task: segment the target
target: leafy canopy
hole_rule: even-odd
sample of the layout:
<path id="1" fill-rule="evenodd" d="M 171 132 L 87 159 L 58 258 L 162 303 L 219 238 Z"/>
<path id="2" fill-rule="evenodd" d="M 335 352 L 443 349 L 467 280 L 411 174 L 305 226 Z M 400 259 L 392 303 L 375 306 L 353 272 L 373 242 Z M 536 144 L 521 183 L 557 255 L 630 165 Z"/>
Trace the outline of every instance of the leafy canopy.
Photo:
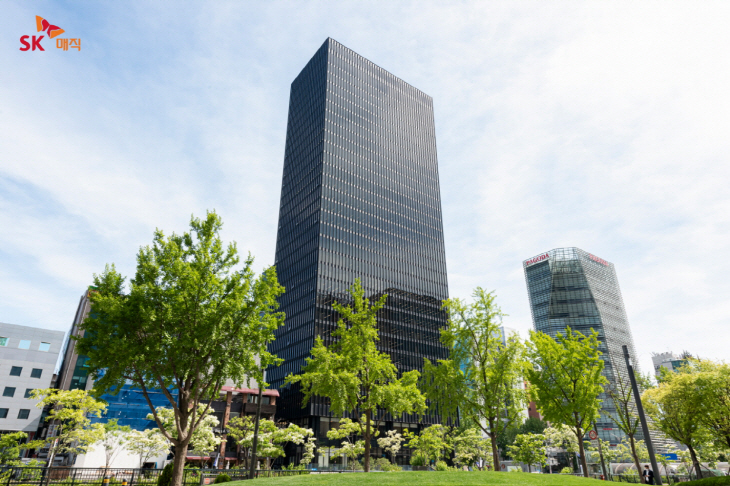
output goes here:
<path id="1" fill-rule="evenodd" d="M 49 455 L 49 461 L 52 460 L 52 456 L 57 453 L 68 453 L 81 454 L 86 452 L 90 446 L 104 437 L 104 429 L 102 424 L 91 424 L 91 417 L 100 417 L 107 407 L 106 403 L 93 397 L 86 390 L 68 390 L 48 389 L 36 389 L 31 392 L 31 398 L 39 401 L 36 406 L 42 409 L 49 405 L 47 422 L 58 422 L 55 435 L 58 441 Z"/>
<path id="2" fill-rule="evenodd" d="M 333 343 L 327 346 L 319 335 L 301 374 L 287 376 L 286 383 L 301 383 L 305 405 L 315 395 L 330 398 L 330 409 L 339 416 L 347 412 L 355 412 L 364 414 L 364 420 L 359 423 L 360 433 L 364 438 L 365 472 L 369 471 L 369 451 L 371 439 L 386 411 L 397 417 L 404 413 L 423 412 L 426 408 L 425 398 L 416 386 L 421 373 L 415 370 L 403 373 L 399 378 L 396 367 L 387 353 L 378 351 L 377 313 L 385 304 L 388 295 L 383 295 L 373 305 L 364 295 L 364 291 L 358 278 L 349 290 L 352 301 L 351 306 L 334 302 L 333 307 L 341 317 L 338 321 L 336 330 L 332 333 Z"/>
<path id="3" fill-rule="evenodd" d="M 546 438 L 543 434 L 536 434 L 528 433 L 526 434 L 520 434 L 516 436 L 514 444 L 509 446 L 510 454 L 515 460 L 527 464 L 530 471 L 532 464 L 543 464 L 546 459 L 546 448 L 545 444 Z"/>
<path id="4" fill-rule="evenodd" d="M 568 327 L 565 333 L 558 333 L 555 339 L 541 332 L 531 332 L 531 339 L 528 345 L 528 356 L 533 366 L 527 368 L 526 374 L 530 384 L 529 393 L 546 420 L 550 422 L 569 426 L 577 438 L 584 474 L 589 474 L 583 449 L 583 437 L 586 431 L 599 416 L 601 403 L 599 397 L 608 381 L 602 374 L 604 364 L 599 350 L 598 333 L 593 331 L 587 336 Z"/>
<path id="5" fill-rule="evenodd" d="M 473 303 L 467 303 L 459 299 L 449 299 L 444 302 L 444 308 L 448 310 L 449 316 L 448 327 L 441 331 L 441 341 L 449 351 L 449 360 L 440 360 L 436 366 L 425 358 L 423 375 L 420 385 L 430 401 L 432 410 L 437 411 L 445 417 L 459 417 L 479 426 L 491 438 L 493 461 L 499 468 L 499 457 L 497 449 L 497 438 L 520 418 L 525 406 L 525 395 L 523 381 L 524 347 L 518 336 L 502 336 L 502 319 L 505 315 L 496 303 L 494 294 L 477 286 L 473 294 Z"/>
<path id="6" fill-rule="evenodd" d="M 196 429 L 206 420 L 207 410 L 228 379 L 238 386 L 248 385 L 252 378 L 263 386 L 262 368 L 281 361 L 267 351 L 267 346 L 274 338 L 274 331 L 283 324 L 284 315 L 277 312 L 277 297 L 285 291 L 278 283 L 275 269 L 269 266 L 258 278 L 252 268 L 253 259 L 249 254 L 241 268 L 236 243 L 224 245 L 220 237 L 222 222 L 216 212 L 209 212 L 204 219 L 191 217 L 189 232 L 167 236 L 160 230 L 156 230 L 152 244 L 138 249 L 136 273 L 125 290 L 125 278 L 111 265 L 100 275 L 95 275 L 94 284 L 99 291 L 91 295 L 92 309 L 81 327 L 84 333 L 78 340 L 79 353 L 88 356 L 89 371 L 95 382 L 95 393 L 115 392 L 128 383 L 141 389 L 160 431 L 176 448 L 172 486 L 180 486 L 182 482 L 185 454 Z M 172 422 L 164 426 L 148 395 L 151 389 L 163 392 L 174 415 Z"/>

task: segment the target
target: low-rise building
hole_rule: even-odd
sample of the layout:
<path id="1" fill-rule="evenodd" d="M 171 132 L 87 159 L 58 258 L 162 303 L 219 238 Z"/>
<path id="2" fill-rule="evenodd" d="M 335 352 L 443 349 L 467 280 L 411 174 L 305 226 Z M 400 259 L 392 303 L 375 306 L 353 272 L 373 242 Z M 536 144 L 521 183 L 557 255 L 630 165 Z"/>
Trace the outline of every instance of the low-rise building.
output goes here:
<path id="1" fill-rule="evenodd" d="M 680 356 L 670 351 L 669 352 L 657 353 L 652 353 L 652 361 L 656 378 L 661 377 L 661 368 L 664 368 L 668 371 L 674 371 L 686 364 L 691 355 L 685 351 Z"/>
<path id="2" fill-rule="evenodd" d="M 28 433 L 30 440 L 34 437 L 38 428 L 42 412 L 37 406 L 38 401 L 30 398 L 31 390 L 52 387 L 55 383 L 55 375 L 59 354 L 64 344 L 64 332 L 25 326 L 0 323 L 0 433 L 22 431 Z"/>

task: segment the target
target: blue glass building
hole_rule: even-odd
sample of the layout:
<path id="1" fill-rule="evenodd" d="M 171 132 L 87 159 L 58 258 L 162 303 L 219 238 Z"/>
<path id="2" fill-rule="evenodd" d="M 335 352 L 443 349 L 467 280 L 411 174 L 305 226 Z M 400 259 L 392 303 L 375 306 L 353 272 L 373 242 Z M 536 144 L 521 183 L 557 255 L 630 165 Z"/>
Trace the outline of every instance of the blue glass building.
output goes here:
<path id="1" fill-rule="evenodd" d="M 532 316 L 535 329 L 554 337 L 559 333 L 564 333 L 567 327 L 587 335 L 594 329 L 598 334 L 599 348 L 605 365 L 603 373 L 611 385 L 628 376 L 622 349 L 623 344 L 628 346 L 631 356 L 636 356 L 632 336 L 622 298 L 614 265 L 596 256 L 577 248 L 558 248 L 523 261 Z M 615 423 L 616 407 L 606 392 L 599 397 L 603 400 L 601 417 L 597 422 L 598 433 L 601 438 L 614 444 L 621 441 L 624 435 Z"/>

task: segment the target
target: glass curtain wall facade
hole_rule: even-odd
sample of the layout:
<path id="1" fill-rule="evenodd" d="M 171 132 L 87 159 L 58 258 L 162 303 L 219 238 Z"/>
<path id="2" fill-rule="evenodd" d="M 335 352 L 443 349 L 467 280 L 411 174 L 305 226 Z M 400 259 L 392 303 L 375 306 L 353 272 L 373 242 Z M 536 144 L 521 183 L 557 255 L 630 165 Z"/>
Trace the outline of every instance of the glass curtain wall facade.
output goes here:
<path id="1" fill-rule="evenodd" d="M 622 348 L 626 344 L 632 357 L 636 357 L 633 340 L 625 310 L 615 270 L 613 264 L 577 248 L 558 248 L 523 261 L 532 316 L 535 329 L 554 337 L 569 327 L 584 334 L 590 333 L 592 328 L 598 333 L 599 347 L 605 364 L 604 373 L 609 382 L 614 383 L 619 376 L 628 379 Z M 623 438 L 623 434 L 615 424 L 615 406 L 605 392 L 601 397 L 603 401 L 601 417 L 597 422 L 598 433 L 601 438 L 615 444 Z"/>
<path id="2" fill-rule="evenodd" d="M 439 343 L 439 331 L 447 322 L 440 303 L 448 296 L 432 98 L 330 38 L 326 41 L 293 82 L 291 89 L 275 263 L 280 280 L 287 289 L 280 302 L 287 319 L 270 348 L 285 362 L 267 371 L 267 380 L 281 391 L 278 416 L 325 432 L 331 416 L 326 400 L 317 397 L 303 410 L 301 392 L 283 387 L 286 375 L 301 370 L 318 334 L 330 345 L 338 317 L 332 309 L 333 301 L 348 302 L 347 290 L 358 277 L 371 300 L 387 293 L 387 303 L 379 317 L 380 349 L 389 353 L 400 372 L 422 368 L 424 357 L 434 360 L 447 358 L 447 350 Z M 417 426 L 417 416 L 390 418 L 389 427 Z M 426 417 L 422 423 L 438 422 L 437 417 Z"/>

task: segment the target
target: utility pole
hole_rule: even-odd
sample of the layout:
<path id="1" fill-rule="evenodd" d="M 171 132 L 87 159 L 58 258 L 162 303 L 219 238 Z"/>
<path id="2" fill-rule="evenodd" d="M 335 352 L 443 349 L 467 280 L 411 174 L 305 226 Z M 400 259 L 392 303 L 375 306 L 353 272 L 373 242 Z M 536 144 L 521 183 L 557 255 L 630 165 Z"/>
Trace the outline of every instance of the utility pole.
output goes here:
<path id="1" fill-rule="evenodd" d="M 249 469 L 249 479 L 255 479 L 255 473 L 257 457 L 257 450 L 258 440 L 259 424 L 260 420 L 262 399 L 263 385 L 264 381 L 262 380 L 262 382 L 258 384 L 259 389 L 258 392 L 257 406 L 255 420 L 254 435 L 253 439 L 251 463 Z M 264 372 L 262 369 L 262 378 L 264 377 Z"/>
<path id="2" fill-rule="evenodd" d="M 657 464 L 653 446 L 643 408 L 639 391 L 627 345 L 623 345 L 622 347 L 625 360 L 637 408 L 637 412 L 640 420 L 647 450 L 654 473 L 654 477 L 657 485 L 662 485 L 661 475 Z M 640 477 L 643 471 L 639 471 Z"/>

